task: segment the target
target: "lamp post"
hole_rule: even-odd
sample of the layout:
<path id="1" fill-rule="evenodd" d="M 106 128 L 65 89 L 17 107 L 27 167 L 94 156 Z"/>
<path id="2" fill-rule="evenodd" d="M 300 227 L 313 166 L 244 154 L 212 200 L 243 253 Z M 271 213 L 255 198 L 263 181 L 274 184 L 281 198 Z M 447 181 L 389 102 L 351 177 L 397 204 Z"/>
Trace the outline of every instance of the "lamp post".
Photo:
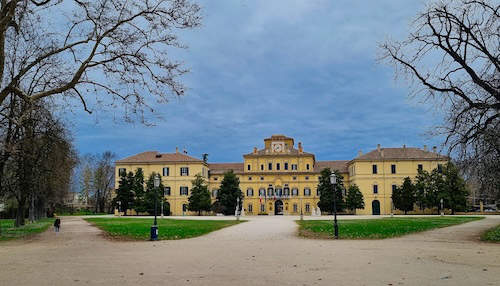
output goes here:
<path id="1" fill-rule="evenodd" d="M 302 201 L 302 197 L 300 197 L 300 220 L 303 220 L 303 214 Z"/>
<path id="2" fill-rule="evenodd" d="M 154 223 L 152 227 L 151 226 L 150 239 L 151 241 L 155 241 L 158 239 L 158 235 L 157 216 L 157 189 L 159 188 L 160 182 L 160 178 L 159 174 L 156 174 L 153 181 L 154 183 L 155 200 L 154 213 Z"/>
<path id="3" fill-rule="evenodd" d="M 165 189 L 163 188 L 162 192 L 161 207 L 161 217 L 163 220 L 164 216 L 164 201 L 165 193 Z"/>
<path id="4" fill-rule="evenodd" d="M 333 197 L 334 217 L 334 238 L 337 239 L 338 239 L 338 228 L 337 217 L 336 198 L 336 191 L 335 189 L 337 182 L 336 174 L 335 173 L 331 173 L 330 178 L 330 183 L 332 184 L 333 188 Z"/>

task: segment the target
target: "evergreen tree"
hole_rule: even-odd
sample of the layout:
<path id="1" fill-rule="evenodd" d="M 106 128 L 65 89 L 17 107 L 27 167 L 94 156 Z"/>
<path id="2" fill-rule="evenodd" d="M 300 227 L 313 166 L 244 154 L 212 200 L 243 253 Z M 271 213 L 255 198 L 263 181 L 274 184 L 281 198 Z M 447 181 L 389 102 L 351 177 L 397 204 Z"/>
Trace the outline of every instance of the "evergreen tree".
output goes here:
<path id="1" fill-rule="evenodd" d="M 408 211 L 414 210 L 415 198 L 415 187 L 411 181 L 410 177 L 405 177 L 402 186 L 398 186 L 393 192 L 392 197 L 394 207 L 405 212 L 406 215 Z"/>
<path id="2" fill-rule="evenodd" d="M 427 207 L 426 195 L 432 192 L 432 181 L 431 174 L 428 172 L 424 170 L 419 170 L 415 180 L 415 201 L 421 211 Z"/>
<path id="3" fill-rule="evenodd" d="M 160 214 L 160 206 L 162 199 L 164 203 L 167 201 L 163 195 L 162 196 L 164 187 L 161 181 L 158 188 L 154 188 L 154 179 L 157 174 L 154 171 L 149 177 L 146 183 L 146 191 L 144 196 L 143 207 L 145 211 L 152 215 L 155 213 L 155 199 L 157 204 L 156 207 L 157 214 Z"/>
<path id="4" fill-rule="evenodd" d="M 364 209 L 364 202 L 363 195 L 360 190 L 358 186 L 354 184 L 354 185 L 349 186 L 347 193 L 346 200 L 346 207 L 352 211 L 355 212 L 356 209 Z"/>
<path id="5" fill-rule="evenodd" d="M 225 215 L 229 215 L 234 214 L 236 208 L 237 202 L 237 198 L 240 197 L 240 208 L 243 196 L 243 195 L 239 187 L 239 179 L 232 170 L 224 173 L 223 181 L 222 179 L 221 183 L 220 188 L 217 194 L 217 198 L 215 204 L 216 208 L 220 209 L 221 212 Z"/>
<path id="6" fill-rule="evenodd" d="M 460 177 L 459 171 L 455 165 L 450 162 L 445 167 L 443 171 L 443 184 L 444 202 L 446 207 L 450 208 L 453 214 L 458 210 L 465 210 L 466 206 L 466 199 L 468 192 L 465 182 L 461 176 Z"/>
<path id="7" fill-rule="evenodd" d="M 145 212 L 146 210 L 145 200 L 144 179 L 144 174 L 142 170 L 142 168 L 138 168 L 135 173 L 133 182 L 132 186 L 135 196 L 134 209 L 138 212 Z"/>
<path id="8" fill-rule="evenodd" d="M 118 188 L 116 191 L 116 196 L 113 200 L 113 204 L 118 210 L 119 206 L 126 215 L 127 210 L 132 208 L 134 201 L 134 193 L 132 187 L 134 178 L 134 174 L 131 172 L 127 173 L 120 174 L 120 179 Z"/>
<path id="9" fill-rule="evenodd" d="M 440 204 L 441 199 L 446 200 L 446 195 L 444 191 L 444 178 L 442 172 L 441 174 L 437 168 L 431 171 L 428 190 L 425 197 L 426 205 L 429 208 L 437 208 L 437 214 L 439 214 L 441 209 L 441 202 Z"/>
<path id="10" fill-rule="evenodd" d="M 188 210 L 198 212 L 200 216 L 202 211 L 211 211 L 211 202 L 210 193 L 206 184 L 203 178 L 200 174 L 197 174 L 192 182 L 192 186 L 191 193 L 189 199 Z"/>
<path id="11" fill-rule="evenodd" d="M 326 212 L 333 213 L 334 209 L 333 207 L 334 203 L 334 192 L 333 187 L 330 181 L 330 176 L 332 172 L 329 168 L 324 168 L 321 172 L 317 189 L 320 195 L 320 199 L 317 205 L 322 212 Z M 342 192 L 344 189 L 343 178 L 338 171 L 334 171 L 337 177 L 337 182 L 335 186 L 335 191 L 336 205 L 337 211 L 341 211 L 345 208 L 345 204 L 343 198 Z"/>

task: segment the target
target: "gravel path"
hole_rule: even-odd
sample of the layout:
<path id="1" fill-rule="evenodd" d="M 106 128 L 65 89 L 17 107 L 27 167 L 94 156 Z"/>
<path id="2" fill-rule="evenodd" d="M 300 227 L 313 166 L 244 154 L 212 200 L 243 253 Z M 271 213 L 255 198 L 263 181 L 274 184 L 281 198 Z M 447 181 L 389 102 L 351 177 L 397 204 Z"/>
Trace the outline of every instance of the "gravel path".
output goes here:
<path id="1" fill-rule="evenodd" d="M 296 237 L 295 217 L 261 217 L 247 218 L 248 222 L 214 232 L 202 237 L 176 241 L 142 242 L 130 242 L 110 241 L 104 238 L 100 231 L 78 217 L 63 217 L 61 234 L 48 231 L 28 241 L 13 241 L 0 244 L 0 285 L 209 285 L 443 285 L 500 285 L 500 245 L 478 242 L 477 238 L 482 231 L 500 223 L 500 217 L 492 216 L 482 220 L 398 238 L 382 240 L 309 240 Z"/>

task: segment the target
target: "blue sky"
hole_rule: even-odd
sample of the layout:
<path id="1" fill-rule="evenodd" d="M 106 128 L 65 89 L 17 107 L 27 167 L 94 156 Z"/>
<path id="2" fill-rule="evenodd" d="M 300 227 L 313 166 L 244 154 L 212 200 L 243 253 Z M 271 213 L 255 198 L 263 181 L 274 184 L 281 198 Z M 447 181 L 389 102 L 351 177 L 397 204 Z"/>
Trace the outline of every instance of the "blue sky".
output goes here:
<path id="1" fill-rule="evenodd" d="M 242 154 L 251 152 L 254 146 L 262 148 L 264 139 L 272 134 L 284 134 L 302 142 L 306 151 L 314 153 L 317 160 L 353 159 L 359 150 L 366 152 L 375 148 L 378 143 L 385 147 L 439 145 L 441 138 L 431 138 L 425 134 L 442 119 L 430 106 L 423 105 L 416 99 L 410 99 L 404 82 L 396 82 L 391 67 L 377 62 L 377 44 L 388 38 L 403 39 L 410 30 L 411 21 L 424 6 L 422 1 L 381 0 L 373 1 L 279 0 L 204 0 L 199 2 L 203 8 L 203 25 L 199 28 L 179 35 L 189 49 L 185 51 L 173 51 L 174 56 L 185 62 L 192 72 L 182 79 L 189 88 L 187 95 L 155 109 L 164 119 L 155 121 L 153 127 L 120 122 L 118 111 L 95 115 L 78 112 L 72 126 L 76 146 L 80 153 L 96 153 L 111 150 L 121 158 L 148 150 L 173 152 L 176 146 L 187 149 L 190 155 L 200 157 L 202 153 L 209 153 L 210 162 L 242 162 Z"/>

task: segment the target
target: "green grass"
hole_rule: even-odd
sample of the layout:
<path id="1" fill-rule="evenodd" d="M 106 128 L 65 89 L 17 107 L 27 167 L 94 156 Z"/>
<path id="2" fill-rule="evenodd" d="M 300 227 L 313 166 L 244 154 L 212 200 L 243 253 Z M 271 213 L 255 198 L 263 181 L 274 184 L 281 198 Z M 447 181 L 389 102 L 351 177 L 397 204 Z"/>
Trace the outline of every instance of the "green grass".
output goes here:
<path id="1" fill-rule="evenodd" d="M 500 225 L 497 226 L 492 228 L 486 231 L 481 237 L 481 239 L 485 241 L 492 242 L 500 243 Z"/>
<path id="2" fill-rule="evenodd" d="M 477 220 L 482 219 L 482 217 L 433 217 L 411 218 L 401 218 L 396 218 L 366 219 L 339 220 L 339 239 L 381 239 L 400 236 L 412 233 L 424 231 L 436 228 L 440 228 Z M 333 224 L 331 220 L 327 221 L 323 220 L 306 220 L 297 222 L 299 225 L 299 235 L 308 238 L 333 238 Z"/>
<path id="3" fill-rule="evenodd" d="M 182 239 L 200 236 L 222 228 L 237 224 L 243 221 L 227 220 L 187 220 L 165 219 L 158 219 L 159 236 L 158 237 L 159 240 L 171 240 Z M 85 220 L 93 224 L 105 232 L 113 238 L 139 240 L 148 240 L 150 237 L 150 228 L 153 222 L 150 218 L 146 219 L 140 218 L 85 218 Z"/>
<path id="4" fill-rule="evenodd" d="M 0 219 L 0 241 L 2 241 L 20 238 L 26 238 L 38 233 L 40 233 L 46 230 L 53 224 L 54 220 L 53 218 L 45 218 L 47 219 L 42 219 L 35 222 L 31 223 L 26 222 L 26 225 L 18 228 L 14 228 L 14 219 Z"/>

